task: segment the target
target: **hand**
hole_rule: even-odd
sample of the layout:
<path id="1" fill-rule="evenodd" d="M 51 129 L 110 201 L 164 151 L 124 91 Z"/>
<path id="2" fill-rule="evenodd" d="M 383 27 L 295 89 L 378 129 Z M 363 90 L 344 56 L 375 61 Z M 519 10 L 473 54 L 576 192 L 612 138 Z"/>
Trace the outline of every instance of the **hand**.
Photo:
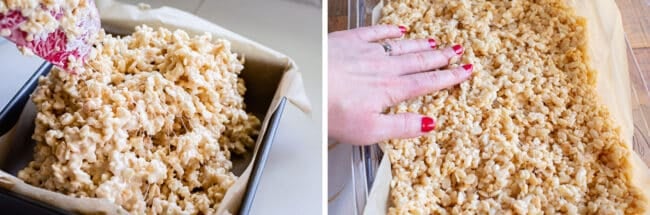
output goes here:
<path id="1" fill-rule="evenodd" d="M 404 27 L 384 25 L 330 33 L 328 37 L 329 46 L 328 75 L 328 130 L 330 138 L 340 142 L 360 145 L 371 144 L 384 140 L 396 138 L 410 138 L 420 136 L 435 129 L 435 120 L 429 116 L 411 113 L 388 115 L 382 113 L 388 108 L 408 99 L 453 86 L 469 78 L 472 73 L 472 65 L 470 64 L 448 70 L 432 71 L 448 65 L 451 58 L 460 56 L 464 49 L 459 45 L 443 49 L 436 49 L 436 42 L 432 39 L 410 40 L 386 40 L 399 38 L 407 31 Z M 387 52 L 382 44 L 388 44 L 391 50 Z"/>

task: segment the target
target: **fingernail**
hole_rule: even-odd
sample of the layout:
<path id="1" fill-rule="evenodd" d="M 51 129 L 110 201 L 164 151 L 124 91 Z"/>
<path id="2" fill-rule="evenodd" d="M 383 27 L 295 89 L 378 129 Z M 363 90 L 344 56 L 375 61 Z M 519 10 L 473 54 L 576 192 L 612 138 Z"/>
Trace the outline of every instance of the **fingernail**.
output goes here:
<path id="1" fill-rule="evenodd" d="M 429 132 L 435 129 L 435 121 L 430 117 L 423 117 L 421 123 L 421 131 L 424 132 Z"/>
<path id="2" fill-rule="evenodd" d="M 462 68 L 466 71 L 471 73 L 473 70 L 473 65 L 471 64 L 465 64 L 467 65 L 463 65 Z"/>
<path id="3" fill-rule="evenodd" d="M 402 34 L 405 34 L 407 31 L 406 27 L 404 26 L 399 26 L 399 28 Z"/>
<path id="4" fill-rule="evenodd" d="M 456 45 L 452 47 L 452 48 L 457 55 L 461 55 L 463 52 L 464 51 L 462 46 L 460 45 Z"/>
<path id="5" fill-rule="evenodd" d="M 434 49 L 437 47 L 437 44 L 435 40 L 433 39 L 428 39 L 428 42 L 431 48 Z"/>

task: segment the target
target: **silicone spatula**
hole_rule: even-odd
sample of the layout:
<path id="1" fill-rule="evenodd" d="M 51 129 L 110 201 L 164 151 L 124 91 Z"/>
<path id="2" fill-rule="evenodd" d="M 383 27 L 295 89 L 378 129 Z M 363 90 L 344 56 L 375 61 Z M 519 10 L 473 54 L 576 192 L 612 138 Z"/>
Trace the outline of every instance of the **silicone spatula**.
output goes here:
<path id="1" fill-rule="evenodd" d="M 76 72 L 70 63 L 70 58 L 83 64 L 86 60 L 92 47 L 94 38 L 100 30 L 100 21 L 98 12 L 92 0 L 80 0 L 84 7 L 69 8 L 53 6 L 46 7 L 42 2 L 36 9 L 45 10 L 51 14 L 58 22 L 63 22 L 64 14 L 71 14 L 74 18 L 74 24 L 80 31 L 74 34 L 66 34 L 70 31 L 61 24 L 54 31 L 48 32 L 44 32 L 40 36 L 28 38 L 28 33 L 22 30 L 25 26 L 30 18 L 29 16 L 37 13 L 25 14 L 20 10 L 8 10 L 4 13 L 0 13 L 0 30 L 3 36 L 17 45 L 18 47 L 26 49 L 49 62 L 72 73 Z"/>

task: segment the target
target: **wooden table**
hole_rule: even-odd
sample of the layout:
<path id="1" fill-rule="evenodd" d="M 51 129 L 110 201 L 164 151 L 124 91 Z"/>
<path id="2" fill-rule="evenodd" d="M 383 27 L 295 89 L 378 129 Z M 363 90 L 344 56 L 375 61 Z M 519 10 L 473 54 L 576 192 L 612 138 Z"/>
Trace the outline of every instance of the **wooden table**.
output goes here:
<path id="1" fill-rule="evenodd" d="M 347 25 L 348 21 L 347 22 L 348 8 L 348 0 L 328 0 L 328 32 L 344 30 L 347 29 Z"/>
<path id="2" fill-rule="evenodd" d="M 635 151 L 640 154 L 646 164 L 650 165 L 650 69 L 650 0 L 616 0 L 622 15 L 625 32 L 635 58 L 629 57 L 630 74 L 632 82 L 631 91 L 632 89 L 633 110 L 635 126 L 634 145 Z M 348 0 L 329 0 L 328 5 L 328 32 L 343 30 L 347 29 Z"/>
<path id="3" fill-rule="evenodd" d="M 616 0 L 622 15 L 624 27 L 628 41 L 632 49 L 635 59 L 628 59 L 631 73 L 630 74 L 632 82 L 633 110 L 635 126 L 634 146 L 635 150 L 639 153 L 646 164 L 650 165 L 650 90 L 650 0 Z"/>

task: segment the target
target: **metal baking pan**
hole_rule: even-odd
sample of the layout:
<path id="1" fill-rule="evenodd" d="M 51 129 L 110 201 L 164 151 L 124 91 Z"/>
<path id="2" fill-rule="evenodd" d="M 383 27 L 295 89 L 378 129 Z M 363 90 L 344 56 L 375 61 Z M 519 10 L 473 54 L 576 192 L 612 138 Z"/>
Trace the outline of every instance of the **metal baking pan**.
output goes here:
<path id="1" fill-rule="evenodd" d="M 34 120 L 36 113 L 35 107 L 30 98 L 38 83 L 39 78 L 48 74 L 53 66 L 45 61 L 17 92 L 14 96 L 0 111 L 0 147 L 8 147 L 4 151 L 9 152 L 4 155 L 0 155 L 0 168 L 5 171 L 13 175 L 17 175 L 17 172 L 26 166 L 33 158 L 33 150 L 35 143 L 31 138 L 34 127 Z M 268 126 L 266 130 L 259 133 L 264 135 L 257 137 L 262 139 L 254 158 L 252 171 L 240 208 L 239 214 L 248 214 L 254 202 L 255 194 L 259 183 L 277 131 L 286 103 L 287 98 L 282 98 L 277 108 L 270 117 Z M 18 209 L 25 214 L 72 214 L 71 212 L 65 211 L 55 207 L 0 188 L 0 209 L 3 211 L 16 211 Z M 239 172 L 233 169 L 236 175 L 242 174 L 243 168 Z"/>
<path id="2" fill-rule="evenodd" d="M 650 78 L 642 71 L 650 71 L 650 68 L 643 68 L 637 59 L 641 59 L 636 56 L 626 36 L 627 56 L 631 86 L 630 87 L 632 99 L 632 110 L 634 125 L 633 145 L 636 152 L 643 157 L 650 153 L 650 107 L 646 106 L 643 101 L 650 101 Z M 378 144 L 366 146 L 355 146 L 352 153 L 352 173 L 354 178 L 353 191 L 355 195 L 356 207 L 352 210 L 358 214 L 362 214 L 365 207 L 376 176 L 376 172 L 379 167 L 383 154 Z M 382 0 L 348 0 L 348 29 L 374 25 L 380 16 L 380 11 L 383 6 Z M 646 163 L 650 162 L 645 160 Z"/>
<path id="3" fill-rule="evenodd" d="M 356 208 L 352 210 L 357 214 L 364 214 L 365 207 L 376 176 L 376 172 L 379 167 L 383 153 L 377 144 L 363 146 L 354 146 L 352 153 L 352 175 L 354 182 L 352 186 Z M 360 27 L 370 26 L 378 21 L 372 18 L 379 18 L 380 9 L 383 5 L 382 0 L 348 0 L 348 29 L 352 29 Z"/>

